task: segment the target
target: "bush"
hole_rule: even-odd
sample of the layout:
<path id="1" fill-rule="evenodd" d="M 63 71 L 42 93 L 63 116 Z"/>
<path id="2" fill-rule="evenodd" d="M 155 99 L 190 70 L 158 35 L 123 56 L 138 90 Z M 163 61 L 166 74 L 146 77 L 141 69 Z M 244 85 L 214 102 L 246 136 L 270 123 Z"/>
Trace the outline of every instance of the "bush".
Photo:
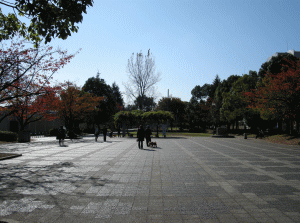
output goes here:
<path id="1" fill-rule="evenodd" d="M 0 141 L 13 142 L 18 140 L 18 134 L 13 132 L 5 131 L 0 131 Z"/>

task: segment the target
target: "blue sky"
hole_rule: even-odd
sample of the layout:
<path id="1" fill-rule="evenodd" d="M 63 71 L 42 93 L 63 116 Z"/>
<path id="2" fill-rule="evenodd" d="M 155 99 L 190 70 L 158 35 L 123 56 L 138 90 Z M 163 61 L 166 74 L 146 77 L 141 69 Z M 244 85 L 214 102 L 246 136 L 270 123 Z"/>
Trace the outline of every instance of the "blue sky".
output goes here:
<path id="1" fill-rule="evenodd" d="M 160 0 L 94 0 L 94 6 L 89 8 L 83 18 L 83 22 L 79 26 L 79 31 L 66 40 L 54 40 L 49 44 L 67 49 L 70 54 L 82 48 L 81 52 L 66 66 L 55 74 L 54 79 L 61 81 L 67 80 L 74 81 L 81 87 L 88 78 L 95 76 L 98 71 L 103 79 L 110 85 L 114 82 L 124 91 L 123 83 L 128 81 L 126 70 L 127 62 L 132 53 L 142 52 L 146 54 L 149 48 L 156 60 L 156 71 L 161 72 L 161 81 L 157 84 L 158 100 L 167 94 L 168 88 L 172 97 L 178 97 L 185 101 L 189 101 L 191 97 L 191 90 L 197 85 L 210 84 L 218 73 L 222 80 L 233 74 L 241 75 L 251 70 L 258 71 L 261 65 L 270 56 L 276 52 L 286 52 L 289 48 L 300 52 L 300 5 L 299 1 L 249 0 Z"/>

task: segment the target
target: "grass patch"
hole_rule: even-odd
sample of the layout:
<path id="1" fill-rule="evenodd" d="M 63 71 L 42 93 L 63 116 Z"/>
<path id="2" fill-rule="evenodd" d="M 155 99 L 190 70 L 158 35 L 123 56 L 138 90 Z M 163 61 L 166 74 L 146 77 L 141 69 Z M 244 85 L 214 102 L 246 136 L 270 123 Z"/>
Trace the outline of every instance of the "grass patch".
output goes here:
<path id="1" fill-rule="evenodd" d="M 282 134 L 278 135 L 266 136 L 264 139 L 267 141 L 274 143 L 276 143 L 288 145 L 300 145 L 300 136 L 293 136 L 286 134 Z"/>

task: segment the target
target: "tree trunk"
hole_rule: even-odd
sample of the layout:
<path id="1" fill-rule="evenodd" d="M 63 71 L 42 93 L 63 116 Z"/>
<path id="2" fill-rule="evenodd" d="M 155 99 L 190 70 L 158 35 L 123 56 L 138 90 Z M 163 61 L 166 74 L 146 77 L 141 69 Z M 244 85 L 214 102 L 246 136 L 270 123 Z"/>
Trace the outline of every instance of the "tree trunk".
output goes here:
<path id="1" fill-rule="evenodd" d="M 286 133 L 289 134 L 290 134 L 291 126 L 291 122 L 290 124 L 291 120 L 287 120 L 286 123 Z"/>
<path id="2" fill-rule="evenodd" d="M 283 128 L 282 124 L 282 120 L 279 120 L 278 123 L 278 129 L 279 133 L 282 133 Z"/>

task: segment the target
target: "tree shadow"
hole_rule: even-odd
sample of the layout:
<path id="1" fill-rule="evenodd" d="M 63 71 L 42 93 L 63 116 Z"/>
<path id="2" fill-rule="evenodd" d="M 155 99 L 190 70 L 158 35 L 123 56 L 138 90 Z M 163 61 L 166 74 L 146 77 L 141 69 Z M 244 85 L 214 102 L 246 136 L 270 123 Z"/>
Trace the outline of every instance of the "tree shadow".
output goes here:
<path id="1" fill-rule="evenodd" d="M 83 169 L 77 167 L 71 162 L 63 162 L 45 166 L 35 166 L 35 167 L 19 165 L 15 166 L 5 165 L 0 165 L 0 214 L 1 212 L 1 203 L 6 201 L 9 202 L 13 200 L 18 200 L 24 198 L 33 199 L 45 196 L 49 197 L 53 204 L 61 209 L 65 208 L 60 203 L 63 197 L 73 196 L 77 194 L 83 194 L 75 191 L 84 184 L 88 184 L 95 187 L 104 186 L 108 183 L 111 184 L 120 184 L 119 182 L 99 177 L 100 178 L 82 175 Z"/>

